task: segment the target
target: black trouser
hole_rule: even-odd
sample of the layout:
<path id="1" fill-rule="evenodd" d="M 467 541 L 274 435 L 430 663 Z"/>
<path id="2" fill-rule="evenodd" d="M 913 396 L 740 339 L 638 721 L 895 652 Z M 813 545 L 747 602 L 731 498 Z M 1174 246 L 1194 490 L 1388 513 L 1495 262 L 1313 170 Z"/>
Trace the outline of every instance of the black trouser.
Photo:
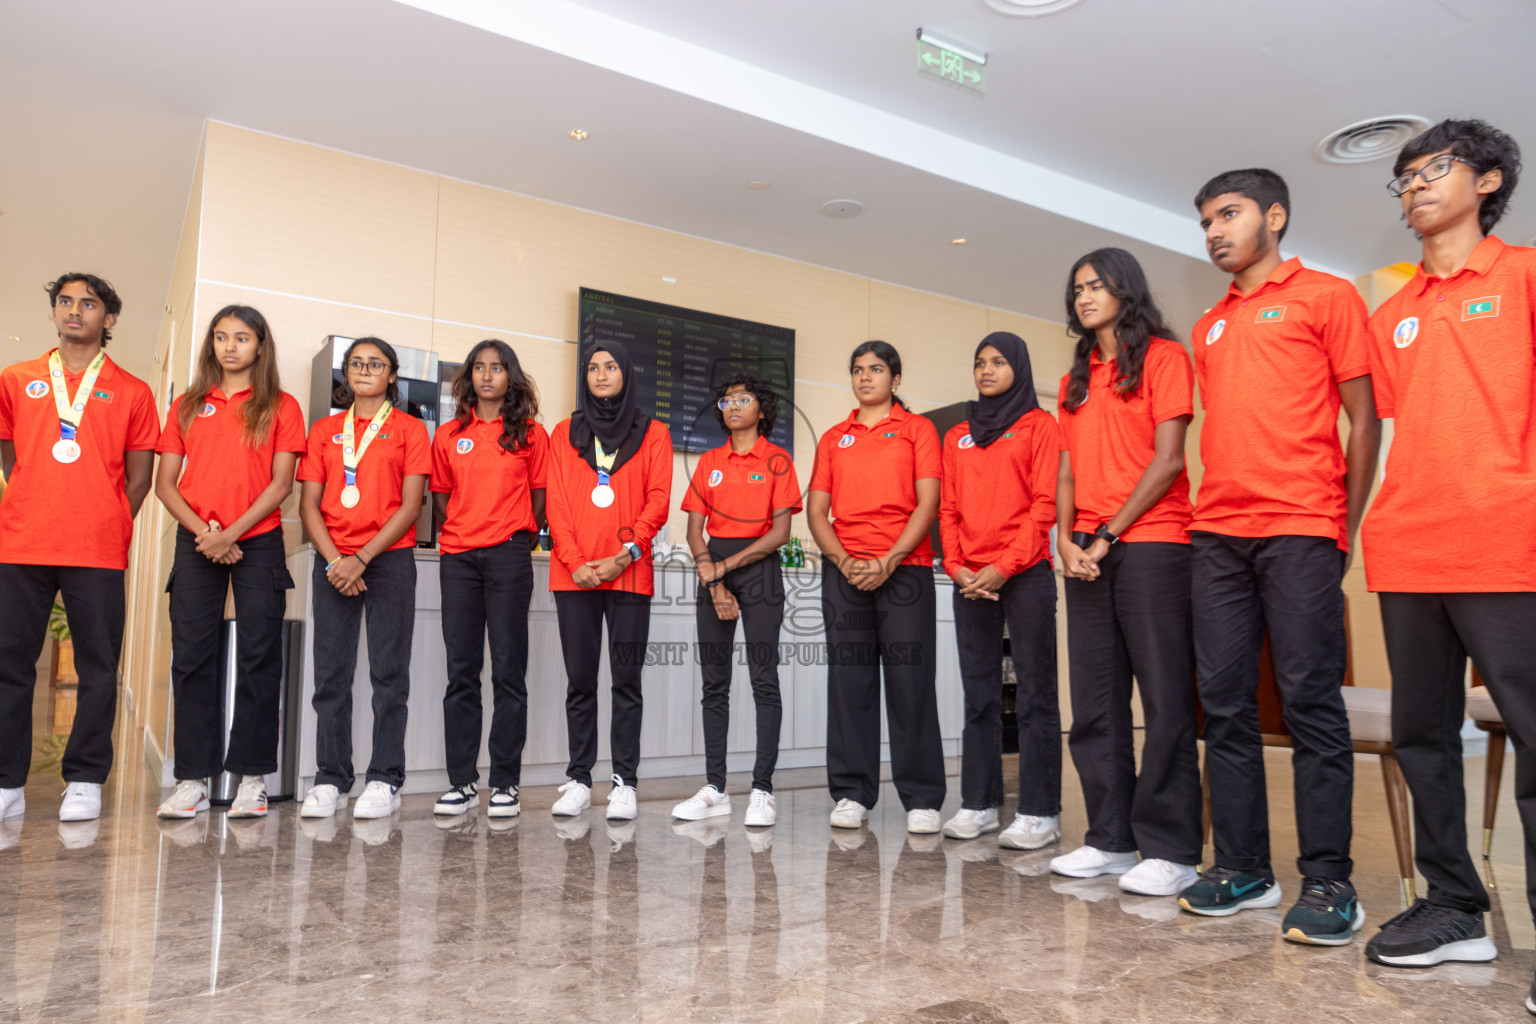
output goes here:
<path id="1" fill-rule="evenodd" d="M 494 703 L 489 741 L 491 787 L 518 787 L 527 730 L 528 615 L 533 587 L 530 532 L 521 531 L 499 546 L 441 555 L 442 628 L 447 660 L 447 684 L 443 699 L 445 750 L 450 786 L 462 786 L 478 780 L 478 761 L 483 725 L 481 673 L 488 633 Z"/>
<path id="2" fill-rule="evenodd" d="M 1467 849 L 1465 793 L 1463 787 L 1461 729 L 1464 718 L 1466 662 L 1469 655 L 1499 709 L 1515 749 L 1515 793 L 1525 835 L 1527 897 L 1536 915 L 1536 724 L 1536 593 L 1380 593 L 1385 638 L 1392 679 L 1392 733 L 1394 749 L 1413 797 L 1416 864 L 1427 880 L 1429 902 L 1468 911 L 1489 910 L 1489 898 Z"/>
<path id="3" fill-rule="evenodd" d="M 314 649 L 315 688 L 312 703 L 318 717 L 315 785 L 335 785 L 343 793 L 349 792 L 355 780 L 352 759 L 352 705 L 360 626 L 366 610 L 368 657 L 372 694 L 373 728 L 372 751 L 365 779 L 401 786 L 405 778 L 404 738 L 406 733 L 417 576 L 413 549 L 401 548 L 374 555 L 363 575 L 367 590 L 351 598 L 343 595 L 327 580 L 323 558 L 316 556 L 312 579 L 315 632 Z"/>
<path id="4" fill-rule="evenodd" d="M 554 591 L 563 659 L 568 679 L 566 706 L 570 759 L 567 776 L 590 787 L 592 766 L 596 763 L 598 712 L 597 694 L 603 624 L 607 621 L 611 698 L 610 749 L 613 773 L 629 786 L 636 785 L 643 709 L 642 672 L 647 649 L 651 596 L 616 590 Z"/>
<path id="5" fill-rule="evenodd" d="M 117 699 L 117 673 L 125 615 L 124 570 L 0 563 L 0 590 L 5 608 L 0 614 L 0 788 L 19 788 L 26 784 L 32 753 L 32 713 L 38 661 L 47 635 L 47 625 L 56 594 L 63 598 L 78 679 L 76 713 L 60 766 L 65 782 L 104 783 L 113 763 L 112 733 Z"/>
<path id="6" fill-rule="evenodd" d="M 781 730 L 782 710 L 778 674 L 778 640 L 784 612 L 784 585 L 776 551 L 761 560 L 728 573 L 721 584 L 735 596 L 739 606 L 756 714 L 756 753 L 751 787 L 771 792 Z M 702 679 L 702 721 L 705 739 L 707 781 L 723 793 L 726 787 L 726 750 L 736 621 L 718 619 L 709 589 L 700 587 L 696 611 L 699 661 Z M 748 548 L 756 538 L 711 538 L 707 547 L 717 562 Z"/>
<path id="7" fill-rule="evenodd" d="M 936 614 L 933 571 L 929 566 L 906 565 L 898 566 L 884 585 L 872 592 L 856 590 L 838 570 L 827 567 L 823 573 L 821 600 L 828 648 L 827 773 L 833 799 L 851 799 L 870 809 L 878 799 L 880 771 L 880 697 L 883 666 L 893 782 L 905 809 L 939 809 L 945 798 L 946 784 L 935 689 Z"/>
<path id="8" fill-rule="evenodd" d="M 1099 564 L 1101 576 L 1091 581 L 1068 578 L 1065 583 L 1072 718 L 1069 745 L 1083 792 L 1089 823 L 1085 844 L 1116 854 L 1140 851 L 1144 857 L 1195 866 L 1201 862 L 1202 813 L 1192 674 L 1190 545 L 1165 542 L 1117 543 Z M 1138 775 L 1131 704 L 1133 677 L 1144 713 L 1144 742 Z"/>
<path id="9" fill-rule="evenodd" d="M 1004 630 L 1006 625 L 1017 678 L 1015 709 L 1019 754 L 1019 788 L 1018 813 L 1046 817 L 1058 815 L 1061 809 L 1061 738 L 1056 651 L 1056 587 L 1051 564 L 1045 560 L 1008 579 L 998 591 L 999 600 L 966 598 L 954 588 L 954 618 L 965 704 L 961 773 L 962 807 L 977 811 L 1000 807 L 1005 797 L 1002 770 L 1002 679 Z"/>
<path id="10" fill-rule="evenodd" d="M 1235 537 L 1192 531 L 1193 567 L 1192 607 L 1199 694 L 1205 717 L 1204 727 L 1216 866 L 1271 876 L 1266 785 L 1257 698 L 1260 658 L 1267 626 L 1284 717 L 1291 734 L 1300 874 L 1347 881 L 1351 873 L 1353 750 L 1341 689 L 1347 663 L 1341 582 L 1346 558 L 1332 539 L 1291 535 L 1262 538 Z"/>
<path id="11" fill-rule="evenodd" d="M 264 775 L 276 771 L 282 665 L 281 635 L 287 592 L 294 584 L 286 565 L 282 532 L 278 528 L 237 542 L 243 557 L 233 564 L 217 564 L 196 551 L 196 535 L 178 525 L 173 566 L 167 586 L 172 649 L 171 671 L 175 729 L 174 776 L 179 780 L 207 779 L 223 770 L 238 775 Z M 236 686 L 227 750 L 224 745 L 219 650 L 226 595 L 233 589 L 236 620 Z"/>

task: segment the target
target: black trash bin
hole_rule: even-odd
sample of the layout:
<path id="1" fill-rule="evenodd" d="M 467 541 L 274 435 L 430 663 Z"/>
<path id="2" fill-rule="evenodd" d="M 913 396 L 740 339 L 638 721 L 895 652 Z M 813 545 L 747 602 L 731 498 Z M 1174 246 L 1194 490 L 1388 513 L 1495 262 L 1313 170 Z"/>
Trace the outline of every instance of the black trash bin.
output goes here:
<path id="1" fill-rule="evenodd" d="M 293 799 L 297 786 L 303 643 L 303 620 L 284 620 L 281 635 L 282 650 L 279 712 L 278 771 L 266 776 L 269 802 Z M 233 704 L 236 681 L 236 622 L 228 618 L 220 631 L 218 658 L 220 685 L 221 756 L 227 749 L 233 714 Z M 239 776 L 223 771 L 213 781 L 210 799 L 213 804 L 226 805 L 232 802 L 240 782 Z"/>

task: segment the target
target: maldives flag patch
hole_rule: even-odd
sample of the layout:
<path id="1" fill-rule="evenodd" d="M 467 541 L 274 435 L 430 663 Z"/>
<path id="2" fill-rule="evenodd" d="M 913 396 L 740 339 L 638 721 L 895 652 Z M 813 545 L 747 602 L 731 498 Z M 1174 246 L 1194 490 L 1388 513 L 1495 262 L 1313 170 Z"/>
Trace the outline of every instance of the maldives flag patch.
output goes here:
<path id="1" fill-rule="evenodd" d="M 1500 296 L 1490 296 L 1465 300 L 1463 307 L 1463 321 L 1488 317 L 1498 317 L 1500 308 Z"/>
<path id="2" fill-rule="evenodd" d="M 1284 305 L 1263 308 L 1258 311 L 1255 321 L 1257 323 L 1283 321 L 1286 307 Z"/>

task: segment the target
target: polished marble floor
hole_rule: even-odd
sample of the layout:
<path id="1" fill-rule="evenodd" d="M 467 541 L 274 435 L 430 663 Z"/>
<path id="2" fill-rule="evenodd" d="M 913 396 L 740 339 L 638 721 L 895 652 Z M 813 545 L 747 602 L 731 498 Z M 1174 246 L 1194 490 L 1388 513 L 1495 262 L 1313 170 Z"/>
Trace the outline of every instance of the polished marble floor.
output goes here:
<path id="1" fill-rule="evenodd" d="M 1523 907 L 1517 819 L 1506 789 L 1492 871 L 1511 906 L 1489 918 L 1502 955 L 1496 963 L 1404 972 L 1366 962 L 1361 942 L 1339 949 L 1300 947 L 1280 940 L 1277 924 L 1295 888 L 1288 763 L 1282 751 L 1269 756 L 1276 862 L 1288 895 L 1280 908 L 1215 921 L 1178 912 L 1171 901 L 1127 896 L 1110 881 L 1056 878 L 1045 869 L 1057 847 L 1033 853 L 1000 852 L 990 838 L 968 842 L 909 836 L 889 785 L 865 830 L 831 831 L 820 771 L 781 772 L 778 827 L 750 834 L 739 820 L 674 825 L 667 811 L 697 780 L 646 781 L 638 821 L 614 827 L 594 811 L 570 821 L 551 820 L 552 789 L 525 791 L 523 816 L 505 826 L 433 820 L 429 797 L 411 797 L 391 820 L 299 821 L 294 804 L 277 804 L 266 821 L 228 821 L 219 809 L 190 822 L 158 823 L 138 748 L 124 735 L 101 822 L 60 825 L 56 768 L 34 771 L 24 820 L 0 827 L 0 1021 L 444 1021 L 973 1022 L 1515 1021 L 1528 1019 L 1522 1005 L 1533 967 L 1531 919 Z M 1373 923 L 1399 910 L 1398 882 L 1376 761 L 1358 759 L 1355 880 Z M 1074 846 L 1085 823 L 1068 759 L 1064 824 Z M 1467 760 L 1471 804 L 1480 808 L 1482 759 Z M 946 814 L 958 806 L 958 779 L 952 778 Z M 50 725 L 39 722 L 39 752 L 46 753 Z"/>

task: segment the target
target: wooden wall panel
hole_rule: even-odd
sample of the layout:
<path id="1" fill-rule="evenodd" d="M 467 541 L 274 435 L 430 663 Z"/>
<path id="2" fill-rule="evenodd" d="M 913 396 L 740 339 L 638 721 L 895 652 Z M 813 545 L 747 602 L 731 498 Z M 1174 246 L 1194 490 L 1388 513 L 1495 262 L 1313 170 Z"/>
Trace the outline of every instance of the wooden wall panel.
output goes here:
<path id="1" fill-rule="evenodd" d="M 911 400 L 914 411 L 922 411 L 976 398 L 972 376 L 973 348 L 989 331 L 989 317 L 987 308 L 942 296 L 903 288 L 882 282 L 870 282 L 870 336 L 887 341 L 900 351 L 903 365 L 902 393 Z"/>

